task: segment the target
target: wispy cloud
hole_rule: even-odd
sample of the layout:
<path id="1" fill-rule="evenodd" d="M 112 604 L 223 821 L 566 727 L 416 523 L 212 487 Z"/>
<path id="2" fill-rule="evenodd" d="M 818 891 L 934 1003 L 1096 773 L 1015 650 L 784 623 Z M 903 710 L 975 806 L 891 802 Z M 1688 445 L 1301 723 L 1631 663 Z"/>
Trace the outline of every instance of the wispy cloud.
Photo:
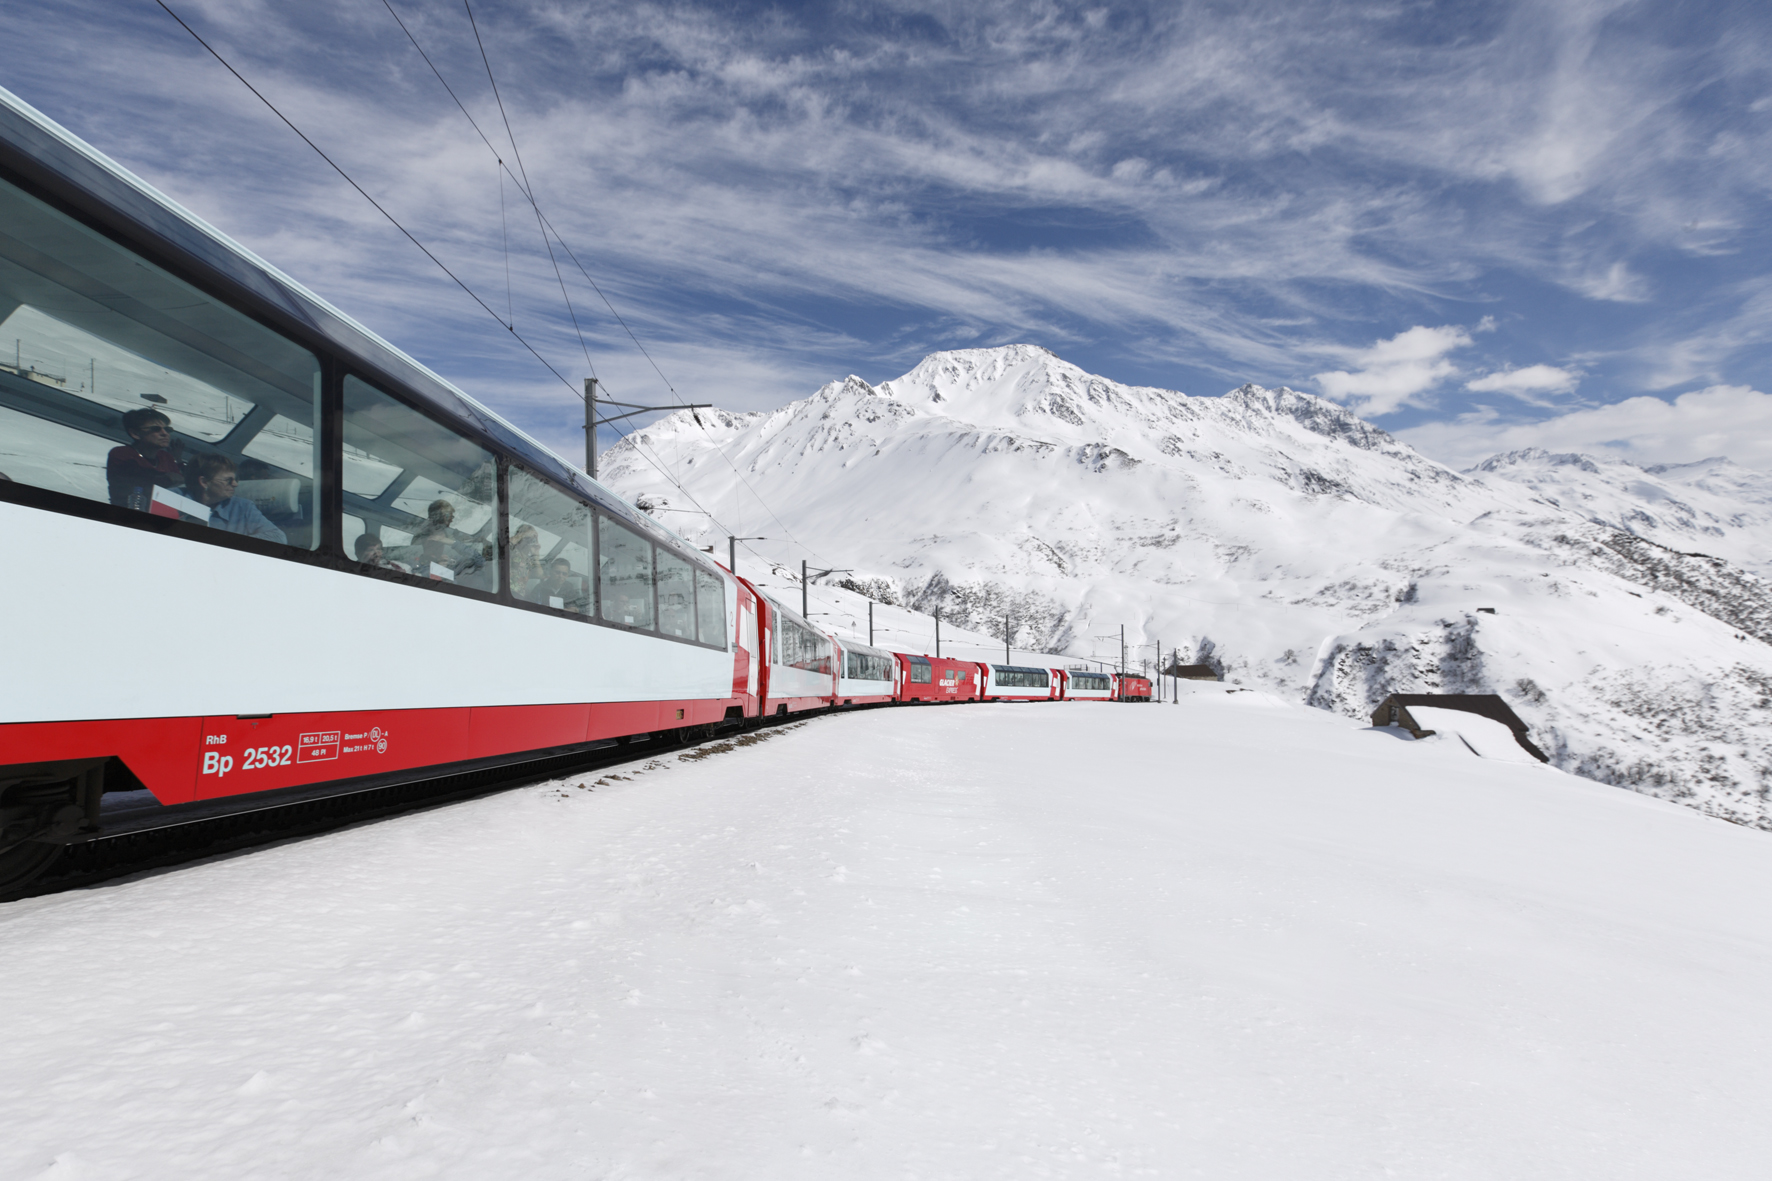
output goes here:
<path id="1" fill-rule="evenodd" d="M 1389 339 L 1379 341 L 1365 350 L 1347 350 L 1347 359 L 1355 367 L 1352 371 L 1340 370 L 1319 373 L 1312 377 L 1328 398 L 1349 404 L 1359 413 L 1375 417 L 1391 414 L 1459 373 L 1457 366 L 1447 358 L 1449 353 L 1472 345 L 1472 338 L 1466 330 L 1452 326 L 1431 327 L 1415 326 Z"/>
<path id="2" fill-rule="evenodd" d="M 1456 379 L 1492 369 L 1526 375 L 1571 359 L 1622 393 L 1694 380 L 1759 382 L 1769 350 L 1746 313 L 1772 188 L 1763 64 L 1772 26 L 1751 12 L 1665 14 L 1586 0 L 1527 5 L 1281 4 L 1165 6 L 898 2 L 832 7 L 489 0 L 476 8 L 529 172 L 549 213 L 680 389 L 737 407 L 774 404 L 850 371 L 890 377 L 929 348 L 1033 338 L 1108 376 L 1210 392 L 1248 379 L 1318 386 L 1366 412 L 1456 413 L 1480 392 L 1555 396 L 1554 387 L 1463 389 Z M 483 396 L 537 416 L 571 414 L 566 394 L 153 7 L 84 0 L 22 0 L 0 12 L 0 34 L 33 50 L 9 60 L 10 86 Z M 493 304 L 503 307 L 508 244 L 511 314 L 561 368 L 585 369 L 584 350 L 615 385 L 663 388 L 582 278 L 565 275 L 587 333 L 581 348 L 533 223 L 487 152 L 379 4 L 322 0 L 293 6 L 190 0 L 180 10 Z M 502 151 L 504 128 L 460 8 L 427 0 L 394 1 Z M 1486 311 L 1502 325 L 1477 350 L 1452 327 Z"/>
<path id="3" fill-rule="evenodd" d="M 1532 399 L 1537 395 L 1570 393 L 1579 385 L 1580 374 L 1573 370 L 1544 364 L 1537 364 L 1515 369 L 1506 369 L 1485 375 L 1465 383 L 1465 389 L 1475 392 L 1498 392 L 1512 395 L 1519 398 Z"/>
<path id="4" fill-rule="evenodd" d="M 1772 468 L 1772 395 L 1744 386 L 1715 386 L 1667 400 L 1642 395 L 1608 405 L 1584 408 L 1532 423 L 1505 423 L 1489 410 L 1476 410 L 1451 421 L 1427 424 L 1396 433 L 1427 455 L 1461 468 L 1497 453 L 1535 447 L 1557 452 L 1577 452 L 1618 457 L 1643 464 L 1688 462 L 1723 455 L 1749 466 Z"/>

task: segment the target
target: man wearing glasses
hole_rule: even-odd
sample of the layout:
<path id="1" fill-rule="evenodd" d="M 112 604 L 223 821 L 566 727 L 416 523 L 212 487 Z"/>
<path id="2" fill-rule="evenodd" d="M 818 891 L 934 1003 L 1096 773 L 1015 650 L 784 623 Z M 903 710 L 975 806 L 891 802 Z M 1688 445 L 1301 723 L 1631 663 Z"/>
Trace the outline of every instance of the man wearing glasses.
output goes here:
<path id="1" fill-rule="evenodd" d="M 133 442 L 109 451 L 106 467 L 110 503 L 146 512 L 155 486 L 177 489 L 184 481 L 179 458 L 183 444 L 173 444 L 169 417 L 158 409 L 142 408 L 123 413 L 122 426 Z"/>
<path id="2" fill-rule="evenodd" d="M 239 484 L 234 461 L 216 452 L 198 455 L 193 462 L 189 481 L 183 494 L 209 508 L 209 526 L 233 533 L 281 543 L 287 540 L 285 533 L 265 517 L 253 501 L 235 495 Z"/>

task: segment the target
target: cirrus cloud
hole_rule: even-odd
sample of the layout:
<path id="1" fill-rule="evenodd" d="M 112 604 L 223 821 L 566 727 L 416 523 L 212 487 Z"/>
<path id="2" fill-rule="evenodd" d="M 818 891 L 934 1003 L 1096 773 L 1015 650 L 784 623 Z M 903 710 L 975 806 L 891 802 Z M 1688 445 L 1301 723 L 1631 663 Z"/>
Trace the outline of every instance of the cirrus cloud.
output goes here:
<path id="1" fill-rule="evenodd" d="M 1578 452 L 1615 457 L 1642 464 L 1689 462 L 1722 455 L 1746 466 L 1772 471 L 1772 395 L 1743 385 L 1718 385 L 1680 395 L 1670 401 L 1650 396 L 1638 396 L 1607 405 L 1580 409 L 1532 423 L 1504 422 L 1491 408 L 1475 411 L 1448 422 L 1429 423 L 1396 432 L 1398 436 L 1431 457 L 1462 469 L 1494 454 L 1534 447 L 1556 452 Z"/>

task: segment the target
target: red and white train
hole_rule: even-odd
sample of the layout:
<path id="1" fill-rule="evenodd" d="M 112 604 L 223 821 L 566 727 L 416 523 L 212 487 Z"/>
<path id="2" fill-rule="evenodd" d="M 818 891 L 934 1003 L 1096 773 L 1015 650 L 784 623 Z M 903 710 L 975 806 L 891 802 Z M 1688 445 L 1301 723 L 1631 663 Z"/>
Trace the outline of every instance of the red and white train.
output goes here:
<path id="1" fill-rule="evenodd" d="M 1038 700 L 1149 700 L 1148 680 L 891 652 L 833 637 L 717 563 L 398 350 L 29 108 L 0 94 L 0 338 L 16 340 L 13 364 L 0 363 L 0 522 L 10 559 L 0 573 L 6 676 L 0 680 L 0 893 L 19 888 L 68 844 L 410 780 L 540 760 L 637 734 L 692 736 L 785 714 L 875 705 Z"/>

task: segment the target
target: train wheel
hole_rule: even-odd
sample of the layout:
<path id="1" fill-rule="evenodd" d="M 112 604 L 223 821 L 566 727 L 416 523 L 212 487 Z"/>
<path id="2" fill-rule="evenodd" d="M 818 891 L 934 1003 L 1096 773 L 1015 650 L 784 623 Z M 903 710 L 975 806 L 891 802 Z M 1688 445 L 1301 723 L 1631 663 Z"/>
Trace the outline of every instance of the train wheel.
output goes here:
<path id="1" fill-rule="evenodd" d="M 42 874 L 59 858 L 64 846 L 35 841 L 24 841 L 0 851 L 0 901 L 11 899 Z"/>
<path id="2" fill-rule="evenodd" d="M 11 898 L 44 872 L 61 854 L 64 846 L 39 839 L 58 827 L 70 828 L 78 823 L 78 810 L 71 802 L 73 794 L 69 783 L 39 784 L 19 785 L 9 789 L 0 805 L 0 900 Z"/>

